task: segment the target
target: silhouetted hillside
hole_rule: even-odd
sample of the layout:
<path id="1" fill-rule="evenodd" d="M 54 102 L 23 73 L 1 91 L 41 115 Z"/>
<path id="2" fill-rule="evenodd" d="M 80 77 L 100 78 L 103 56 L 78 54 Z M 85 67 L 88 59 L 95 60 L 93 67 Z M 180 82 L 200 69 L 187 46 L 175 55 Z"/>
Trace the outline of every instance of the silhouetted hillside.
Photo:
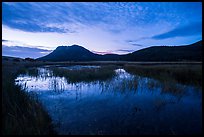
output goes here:
<path id="1" fill-rule="evenodd" d="M 50 61 L 202 61 L 202 41 L 200 41 L 190 45 L 180 46 L 154 46 L 136 51 L 135 52 L 124 55 L 111 54 L 101 55 L 93 53 L 81 46 L 76 45 L 70 46 L 60 46 L 56 48 L 53 52 L 43 57 L 37 59 L 37 60 Z"/>
<path id="2" fill-rule="evenodd" d="M 127 54 L 122 57 L 124 59 L 122 60 L 135 61 L 202 61 L 202 41 L 201 41 L 194 43 L 194 44 L 182 46 L 155 46 L 139 50 L 129 54 Z"/>

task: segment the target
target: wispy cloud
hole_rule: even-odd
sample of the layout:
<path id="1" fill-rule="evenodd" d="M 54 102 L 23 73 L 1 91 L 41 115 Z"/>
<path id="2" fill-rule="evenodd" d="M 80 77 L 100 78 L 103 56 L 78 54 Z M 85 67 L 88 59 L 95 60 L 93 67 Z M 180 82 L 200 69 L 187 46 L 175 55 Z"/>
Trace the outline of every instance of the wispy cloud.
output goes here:
<path id="1" fill-rule="evenodd" d="M 112 50 L 106 51 L 113 54 L 125 54 L 130 53 L 135 51 L 136 50 L 128 49 L 115 49 L 117 50 Z"/>
<path id="2" fill-rule="evenodd" d="M 140 44 L 135 43 L 133 43 L 130 45 L 141 47 L 145 46 Z"/>
<path id="3" fill-rule="evenodd" d="M 138 44 L 138 42 L 137 44 L 138 40 L 126 40 L 124 41 L 131 45 L 141 47 L 145 45 Z"/>
<path id="4" fill-rule="evenodd" d="M 133 52 L 136 50 L 122 49 L 118 49 L 116 50 L 110 50 L 101 52 L 99 51 L 90 51 L 97 54 L 103 54 L 101 55 L 108 54 L 119 54 L 123 53 L 121 54 Z"/>
<path id="5" fill-rule="evenodd" d="M 200 35 L 202 34 L 202 22 L 195 22 L 197 23 L 187 24 L 189 25 L 179 27 L 172 30 L 168 32 L 162 34 L 156 35 L 151 38 L 155 39 L 165 39 L 175 37 L 183 37 L 187 36 Z"/>
<path id="6" fill-rule="evenodd" d="M 2 55 L 8 56 L 19 57 L 24 57 L 22 58 L 30 57 L 35 58 L 43 56 L 51 52 L 53 50 L 42 49 L 46 47 L 42 46 L 39 46 L 29 45 L 19 41 L 15 41 L 2 39 Z"/>
<path id="7" fill-rule="evenodd" d="M 125 52 L 133 52 L 134 50 L 121 49 L 116 50 L 114 51 Z"/>
<path id="8" fill-rule="evenodd" d="M 165 20 L 170 22 L 181 21 L 185 18 L 182 12 L 177 12 L 181 9 L 186 8 L 193 8 L 191 4 L 167 3 L 153 3 L 123 2 L 113 3 L 115 2 L 104 3 L 98 2 L 92 3 L 76 2 L 71 3 L 69 2 L 61 3 L 53 2 L 55 3 L 43 2 L 38 3 L 32 2 L 20 2 L 18 3 L 2 3 L 3 13 L 3 18 L 2 23 L 10 27 L 32 32 L 53 32 L 64 33 L 69 32 L 73 33 L 72 24 L 78 23 L 86 25 L 95 25 L 102 24 L 109 30 L 115 33 L 117 33 L 125 29 L 129 25 L 134 25 L 141 26 L 150 24 L 155 23 L 161 20 Z M 172 8 L 172 6 L 179 6 L 179 9 L 175 8 Z M 164 6 L 166 8 L 160 8 Z M 195 12 L 199 12 L 197 9 Z M 186 13 L 185 16 L 189 14 Z M 194 2 L 192 5 L 195 5 Z M 67 25 L 60 25 L 65 24 Z"/>
<path id="9" fill-rule="evenodd" d="M 62 23 L 67 23 L 71 22 L 71 18 L 68 18 L 71 16 L 65 16 L 68 12 L 67 7 L 68 9 L 68 3 L 64 4 L 58 3 L 44 3 L 24 2 L 20 2 L 18 3 L 14 3 L 12 4 L 8 3 L 4 3 L 2 4 L 3 12 L 3 24 L 9 26 L 9 27 L 18 29 L 31 32 L 55 32 L 62 33 L 69 32 L 69 29 L 62 27 L 64 26 L 61 26 L 56 24 Z M 51 24 L 55 24 L 57 25 L 49 25 Z"/>
<path id="10" fill-rule="evenodd" d="M 2 39 L 2 45 L 9 46 L 13 46 L 26 47 L 37 48 L 46 49 L 44 48 L 49 49 L 49 47 L 43 46 L 34 45 L 30 45 L 20 41 L 10 40 L 8 40 Z"/>
<path id="11" fill-rule="evenodd" d="M 51 50 L 47 50 L 38 48 L 22 47 L 18 46 L 13 46 L 11 47 L 3 45 L 2 48 L 2 55 L 16 57 L 21 57 L 25 58 L 28 57 L 35 58 L 43 56 L 51 52 Z"/>
<path id="12" fill-rule="evenodd" d="M 109 54 L 114 54 L 111 52 L 106 52 L 94 51 L 90 51 L 96 54 L 102 54 L 100 55 Z"/>
<path id="13" fill-rule="evenodd" d="M 8 40 L 6 40 L 2 39 L 2 42 L 8 42 Z"/>

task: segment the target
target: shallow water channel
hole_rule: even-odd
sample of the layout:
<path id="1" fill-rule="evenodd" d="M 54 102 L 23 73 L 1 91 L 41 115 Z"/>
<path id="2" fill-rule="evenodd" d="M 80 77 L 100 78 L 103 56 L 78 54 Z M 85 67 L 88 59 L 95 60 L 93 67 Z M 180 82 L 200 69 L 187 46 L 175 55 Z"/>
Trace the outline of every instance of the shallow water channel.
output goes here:
<path id="1" fill-rule="evenodd" d="M 29 73 L 21 74 L 15 80 L 16 84 L 20 85 L 30 94 L 35 95 L 40 100 L 52 119 L 56 131 L 60 134 L 200 134 L 202 131 L 202 93 L 201 89 L 195 87 L 177 84 L 176 84 L 178 91 L 174 92 L 164 90 L 162 83 L 153 79 L 130 74 L 121 68 L 115 70 L 116 75 L 110 79 L 103 81 L 69 83 L 65 77 L 61 77 L 53 76 L 52 71 L 49 67 L 38 67 L 36 75 L 30 75 Z M 79 66 L 73 66 L 69 69 L 79 69 Z M 90 69 L 99 68 L 96 66 Z"/>

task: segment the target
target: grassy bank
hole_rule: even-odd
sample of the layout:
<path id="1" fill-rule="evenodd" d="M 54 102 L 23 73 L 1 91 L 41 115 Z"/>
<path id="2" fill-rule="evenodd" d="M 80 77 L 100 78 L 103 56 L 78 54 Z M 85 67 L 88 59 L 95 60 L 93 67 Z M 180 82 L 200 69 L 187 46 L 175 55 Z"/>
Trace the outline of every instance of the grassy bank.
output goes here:
<path id="1" fill-rule="evenodd" d="M 6 62 L 2 62 L 2 121 L 2 134 L 7 135 L 31 135 L 33 134 L 38 135 L 55 134 L 55 133 L 52 126 L 50 117 L 49 116 L 45 110 L 42 105 L 37 99 L 36 97 L 29 95 L 25 92 L 23 90 L 20 86 L 15 85 L 14 80 L 18 73 L 23 70 L 30 65 L 27 63 L 23 62 L 23 63 L 12 61 L 8 61 Z"/>
<path id="2" fill-rule="evenodd" d="M 125 65 L 124 67 L 126 71 L 132 74 L 135 74 L 139 75 L 156 79 L 162 82 L 177 82 L 181 84 L 192 85 L 200 87 L 202 87 L 202 65 L 133 65 Z"/>

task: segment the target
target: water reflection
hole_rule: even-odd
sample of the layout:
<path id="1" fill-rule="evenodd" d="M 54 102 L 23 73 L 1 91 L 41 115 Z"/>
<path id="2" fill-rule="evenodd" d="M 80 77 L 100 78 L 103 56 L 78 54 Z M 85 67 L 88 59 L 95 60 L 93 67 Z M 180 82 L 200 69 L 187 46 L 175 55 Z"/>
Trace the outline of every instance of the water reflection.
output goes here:
<path id="1" fill-rule="evenodd" d="M 202 126 L 201 91 L 193 87 L 186 86 L 175 83 L 172 85 L 168 83 L 161 83 L 156 80 L 129 74 L 123 69 L 115 69 L 116 75 L 114 78 L 103 81 L 80 82 L 72 83 L 68 83 L 65 77 L 59 77 L 53 76 L 52 71 L 47 67 L 45 68 L 37 68 L 36 75 L 29 75 L 29 73 L 19 75 L 16 79 L 16 84 L 20 84 L 26 87 L 27 91 L 31 93 L 36 93 L 49 113 L 52 118 L 57 131 L 61 134 L 193 134 L 201 133 Z"/>

